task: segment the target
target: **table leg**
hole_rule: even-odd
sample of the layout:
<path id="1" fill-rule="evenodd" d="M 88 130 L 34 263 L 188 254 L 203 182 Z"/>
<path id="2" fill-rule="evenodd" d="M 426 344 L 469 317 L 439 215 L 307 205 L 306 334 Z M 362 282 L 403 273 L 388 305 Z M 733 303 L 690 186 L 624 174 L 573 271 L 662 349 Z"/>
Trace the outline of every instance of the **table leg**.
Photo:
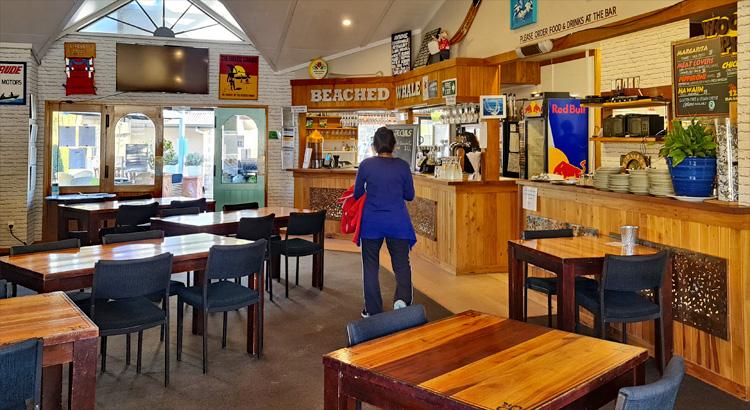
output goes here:
<path id="1" fill-rule="evenodd" d="M 324 271 L 324 250 L 323 251 L 313 256 L 313 266 L 312 287 L 316 287 L 321 290 L 323 289 Z M 313 238 L 314 242 L 318 244 L 324 249 L 325 236 L 325 231 L 317 234 Z"/>
<path id="2" fill-rule="evenodd" d="M 101 221 L 98 215 L 93 213 L 88 213 L 86 218 L 87 234 L 89 245 L 100 244 L 99 235 L 99 230 L 101 225 Z"/>
<path id="3" fill-rule="evenodd" d="M 57 240 L 63 240 L 68 238 L 68 220 L 64 212 L 63 207 L 57 206 L 56 208 L 58 213 L 57 220 Z"/>
<path id="4" fill-rule="evenodd" d="M 203 313 L 202 309 L 195 307 L 192 308 L 193 313 L 192 324 L 192 334 L 197 335 L 202 335 L 203 329 Z M 203 286 L 204 281 L 204 277 L 205 271 L 201 270 L 194 271 L 193 282 L 195 286 Z"/>
<path id="5" fill-rule="evenodd" d="M 663 375 L 664 370 L 671 359 L 673 354 L 673 326 L 672 303 L 672 258 L 670 257 L 667 262 L 662 288 L 659 294 L 660 299 L 659 303 L 662 309 L 662 318 L 655 321 L 655 351 L 660 371 Z M 663 343 L 658 342 L 663 339 Z"/>
<path id="6" fill-rule="evenodd" d="M 92 338 L 76 341 L 73 346 L 73 360 L 70 367 L 69 409 L 89 409 L 93 410 L 95 406 L 97 347 L 97 338 Z"/>
<path id="7" fill-rule="evenodd" d="M 345 395 L 341 394 L 341 390 L 340 381 L 343 376 L 335 369 L 328 366 L 324 366 L 324 410 L 342 409 L 356 409 L 356 401 L 352 398 Z"/>
<path id="8" fill-rule="evenodd" d="M 508 298 L 509 310 L 508 314 L 509 318 L 517 320 L 523 320 L 523 268 L 524 262 L 518 259 L 516 254 L 515 247 L 509 243 L 508 246 L 509 271 L 508 278 L 508 285 L 509 293 Z"/>
<path id="9" fill-rule="evenodd" d="M 42 382 L 43 386 L 42 399 L 42 408 L 45 410 L 57 410 L 62 408 L 62 367 L 61 363 L 56 365 L 42 367 Z"/>
<path id="10" fill-rule="evenodd" d="M 575 311 L 576 307 L 575 298 L 575 265 L 568 263 L 564 263 L 562 271 L 558 276 L 557 315 L 557 328 L 569 332 L 575 332 Z"/>

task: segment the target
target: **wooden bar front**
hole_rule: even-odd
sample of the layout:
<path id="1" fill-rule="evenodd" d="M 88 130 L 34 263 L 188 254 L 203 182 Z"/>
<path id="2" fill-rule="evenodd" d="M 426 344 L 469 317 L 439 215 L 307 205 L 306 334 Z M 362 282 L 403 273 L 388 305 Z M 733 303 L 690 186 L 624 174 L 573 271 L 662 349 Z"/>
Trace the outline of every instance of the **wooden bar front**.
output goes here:
<path id="1" fill-rule="evenodd" d="M 719 335 L 686 323 L 679 316 L 679 309 L 689 310 L 691 306 L 681 306 L 680 298 L 692 291 L 685 286 L 680 286 L 680 282 L 692 283 L 689 274 L 673 273 L 678 287 L 675 291 L 674 354 L 684 356 L 688 373 L 721 389 L 746 400 L 750 397 L 750 292 L 750 208 L 716 201 L 701 203 L 682 202 L 673 199 L 598 191 L 590 188 L 564 186 L 519 180 L 519 198 L 522 194 L 522 187 L 536 188 L 538 195 L 537 211 L 520 210 L 519 224 L 522 228 L 531 220 L 540 218 L 577 225 L 582 229 L 596 229 L 600 235 L 618 234 L 620 225 L 639 225 L 639 239 L 651 244 L 663 245 L 681 254 L 695 254 L 700 259 L 717 260 L 726 267 L 724 275 L 711 277 L 711 282 L 692 282 L 696 286 L 691 304 L 703 306 L 709 299 L 726 301 L 725 335 Z M 648 347 L 653 347 L 653 321 L 628 325 L 629 340 Z M 705 273 L 698 269 L 696 276 Z M 725 288 L 726 298 L 720 290 Z"/>
<path id="2" fill-rule="evenodd" d="M 435 203 L 435 216 L 434 237 L 428 237 L 418 232 L 418 239 L 413 252 L 456 275 L 507 271 L 507 240 L 515 238 L 518 227 L 516 179 L 502 179 L 498 181 L 455 181 L 437 180 L 430 176 L 414 175 L 414 182 L 417 199 Z M 300 208 L 314 208 L 316 200 L 310 194 L 319 188 L 344 190 L 353 185 L 357 170 L 294 169 L 295 185 L 294 206 Z M 326 232 L 335 237 L 351 237 L 340 233 L 339 220 L 329 219 L 326 223 Z M 415 226 L 419 223 L 412 215 Z"/>

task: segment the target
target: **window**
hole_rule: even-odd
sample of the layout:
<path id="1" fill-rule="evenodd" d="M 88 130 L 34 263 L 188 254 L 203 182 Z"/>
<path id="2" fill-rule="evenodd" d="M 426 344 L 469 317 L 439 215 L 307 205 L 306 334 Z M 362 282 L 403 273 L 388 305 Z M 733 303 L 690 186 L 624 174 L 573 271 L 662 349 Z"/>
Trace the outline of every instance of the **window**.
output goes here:
<path id="1" fill-rule="evenodd" d="M 119 119 L 115 127 L 115 147 L 114 151 L 115 173 L 114 185 L 154 185 L 155 179 L 155 156 L 156 130 L 153 122 L 146 114 L 130 113 Z"/>
<path id="2" fill-rule="evenodd" d="M 100 182 L 101 123 L 102 117 L 101 113 L 95 112 L 82 112 L 54 111 L 52 115 L 51 134 L 51 183 L 57 183 L 60 187 L 79 186 L 99 186 Z"/>
<path id="3" fill-rule="evenodd" d="M 242 115 L 233 115 L 222 124 L 222 184 L 253 184 L 258 183 L 259 165 L 258 166 L 259 150 L 258 131 L 257 124 L 249 117 Z"/>
<path id="4" fill-rule="evenodd" d="M 219 1 L 203 1 L 204 7 L 208 7 L 213 15 L 224 21 L 227 25 L 219 22 L 207 12 L 189 0 L 133 0 L 102 17 L 83 27 L 78 31 L 86 33 L 100 33 L 149 36 L 173 38 L 230 41 L 244 41 L 244 34 L 237 23 Z"/>

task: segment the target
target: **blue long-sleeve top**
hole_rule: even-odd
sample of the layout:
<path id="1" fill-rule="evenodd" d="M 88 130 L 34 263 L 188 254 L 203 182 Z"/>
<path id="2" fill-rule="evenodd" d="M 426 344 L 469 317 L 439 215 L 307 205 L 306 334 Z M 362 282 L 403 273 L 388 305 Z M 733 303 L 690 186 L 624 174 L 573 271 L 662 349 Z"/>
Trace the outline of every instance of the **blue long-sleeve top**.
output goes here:
<path id="1" fill-rule="evenodd" d="M 367 239 L 375 239 L 388 238 L 409 240 L 412 247 L 416 242 L 416 235 L 408 213 L 405 201 L 413 201 L 415 194 L 412 174 L 408 162 L 396 157 L 375 157 L 366 159 L 360 163 L 355 182 L 354 197 L 358 199 L 367 193 L 362 215 L 360 230 L 361 237 Z"/>

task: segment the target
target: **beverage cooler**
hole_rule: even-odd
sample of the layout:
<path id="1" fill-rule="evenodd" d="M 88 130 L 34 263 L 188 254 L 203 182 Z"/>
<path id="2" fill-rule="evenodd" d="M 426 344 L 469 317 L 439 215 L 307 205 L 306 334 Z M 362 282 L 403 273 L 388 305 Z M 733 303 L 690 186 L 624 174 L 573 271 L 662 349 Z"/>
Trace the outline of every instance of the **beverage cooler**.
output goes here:
<path id="1" fill-rule="evenodd" d="M 503 121 L 502 129 L 503 147 L 503 176 L 528 179 L 533 176 L 548 173 L 558 174 L 564 177 L 578 177 L 588 171 L 588 110 L 580 105 L 580 100 L 571 98 L 567 92 L 546 92 L 535 98 L 528 99 L 523 106 L 523 121 Z"/>

